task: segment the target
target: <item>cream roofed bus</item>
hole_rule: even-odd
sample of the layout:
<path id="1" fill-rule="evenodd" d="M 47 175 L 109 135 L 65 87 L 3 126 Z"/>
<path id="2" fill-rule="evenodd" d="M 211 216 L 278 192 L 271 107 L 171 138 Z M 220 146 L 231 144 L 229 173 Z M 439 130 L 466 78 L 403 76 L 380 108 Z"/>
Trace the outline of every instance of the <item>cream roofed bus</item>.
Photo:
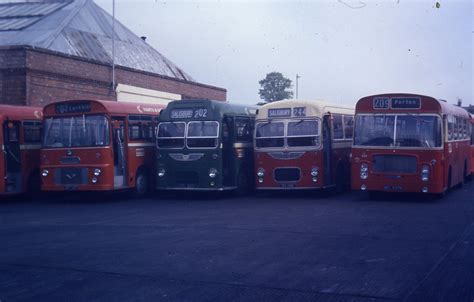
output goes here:
<path id="1" fill-rule="evenodd" d="M 352 138 L 354 109 L 340 105 L 322 101 L 284 100 L 263 105 L 259 110 L 256 119 L 254 138 L 256 185 L 257 189 L 318 189 L 330 187 L 341 189 L 348 184 L 350 179 L 349 172 L 350 167 L 349 158 Z"/>

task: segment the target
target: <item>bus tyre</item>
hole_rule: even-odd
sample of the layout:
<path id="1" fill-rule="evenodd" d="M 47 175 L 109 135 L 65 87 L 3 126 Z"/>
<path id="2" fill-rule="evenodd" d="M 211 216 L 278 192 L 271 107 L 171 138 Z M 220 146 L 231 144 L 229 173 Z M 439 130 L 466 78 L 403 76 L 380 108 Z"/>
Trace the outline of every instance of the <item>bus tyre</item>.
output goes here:
<path id="1" fill-rule="evenodd" d="M 141 197 L 145 196 L 149 189 L 149 181 L 148 176 L 145 170 L 143 169 L 139 169 L 136 175 L 135 192 L 135 197 Z"/>

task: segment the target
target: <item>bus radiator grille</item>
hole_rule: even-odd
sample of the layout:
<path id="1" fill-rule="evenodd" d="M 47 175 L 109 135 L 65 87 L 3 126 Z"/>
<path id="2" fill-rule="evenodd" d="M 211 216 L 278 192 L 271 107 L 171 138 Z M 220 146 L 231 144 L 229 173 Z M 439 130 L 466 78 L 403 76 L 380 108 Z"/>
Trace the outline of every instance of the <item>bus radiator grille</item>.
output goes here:
<path id="1" fill-rule="evenodd" d="M 87 184 L 87 180 L 88 170 L 89 169 L 85 168 L 65 167 L 67 168 L 60 168 L 56 169 L 55 174 L 55 183 L 59 185 L 72 185 Z"/>
<path id="2" fill-rule="evenodd" d="M 373 158 L 373 171 L 376 173 L 416 173 L 417 165 L 417 160 L 415 156 L 401 155 L 374 155 Z"/>
<path id="3" fill-rule="evenodd" d="M 283 182 L 294 182 L 299 180 L 300 178 L 300 169 L 296 168 L 278 168 L 274 170 L 274 178 L 276 181 Z"/>

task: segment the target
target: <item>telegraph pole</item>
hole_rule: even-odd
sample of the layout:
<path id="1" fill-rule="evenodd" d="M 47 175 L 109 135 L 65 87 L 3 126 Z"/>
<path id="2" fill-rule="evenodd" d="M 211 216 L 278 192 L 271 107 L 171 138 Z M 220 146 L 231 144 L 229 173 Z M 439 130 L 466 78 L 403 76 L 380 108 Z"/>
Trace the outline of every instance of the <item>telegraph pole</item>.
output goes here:
<path id="1" fill-rule="evenodd" d="M 297 74 L 296 75 L 296 89 L 295 98 L 298 99 L 298 82 L 299 78 L 300 78 L 302 77 Z"/>

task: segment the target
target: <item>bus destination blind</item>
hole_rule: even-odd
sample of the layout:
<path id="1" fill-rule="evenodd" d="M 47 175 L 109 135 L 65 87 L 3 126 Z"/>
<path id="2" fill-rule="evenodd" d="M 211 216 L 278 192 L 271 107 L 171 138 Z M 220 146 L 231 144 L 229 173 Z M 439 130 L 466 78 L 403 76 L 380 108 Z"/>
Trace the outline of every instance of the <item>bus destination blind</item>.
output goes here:
<path id="1" fill-rule="evenodd" d="M 91 112 L 91 103 L 89 102 L 75 102 L 73 103 L 68 103 L 56 104 L 55 109 L 56 113 L 62 114 L 77 113 L 84 113 Z"/>
<path id="2" fill-rule="evenodd" d="M 286 108 L 268 109 L 268 117 L 271 118 L 293 117 L 305 117 L 306 115 L 306 107 L 294 107 L 293 109 L 291 108 Z"/>
<path id="3" fill-rule="evenodd" d="M 200 108 L 196 109 L 175 109 L 171 110 L 171 119 L 183 119 L 202 118 L 207 118 L 207 114 L 208 110 L 205 108 Z"/>
<path id="4" fill-rule="evenodd" d="M 420 98 L 392 98 L 392 104 L 391 104 L 393 109 L 420 109 L 421 107 L 421 102 Z"/>
<path id="5" fill-rule="evenodd" d="M 421 98 L 405 97 L 391 98 L 385 97 L 377 97 L 373 99 L 373 109 L 421 109 Z"/>

